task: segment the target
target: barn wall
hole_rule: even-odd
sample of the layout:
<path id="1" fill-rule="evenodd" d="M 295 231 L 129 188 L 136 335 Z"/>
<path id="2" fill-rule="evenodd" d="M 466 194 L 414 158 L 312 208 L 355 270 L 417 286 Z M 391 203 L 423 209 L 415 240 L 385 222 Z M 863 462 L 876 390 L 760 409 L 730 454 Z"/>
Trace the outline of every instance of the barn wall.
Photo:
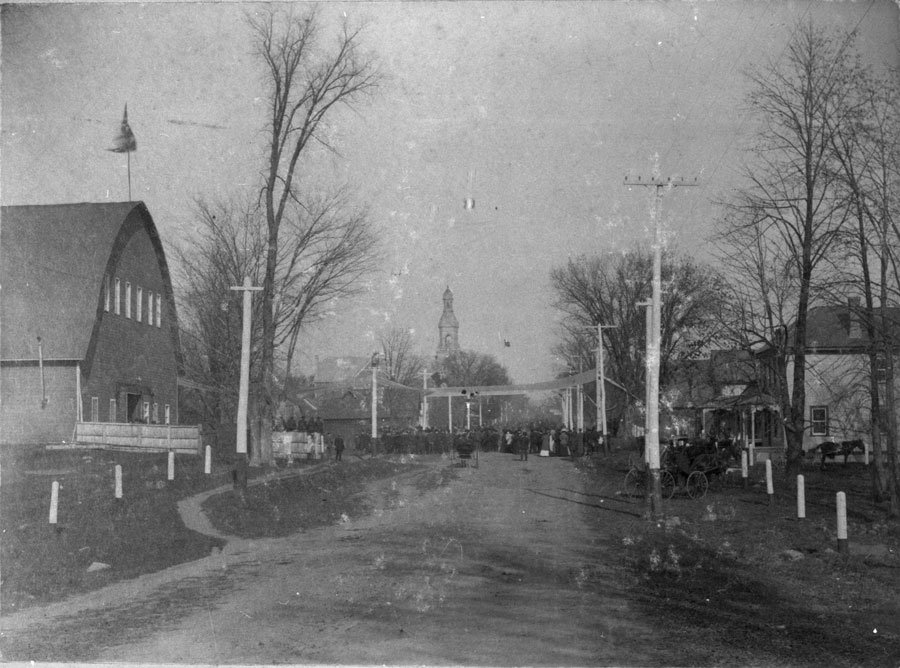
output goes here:
<path id="1" fill-rule="evenodd" d="M 76 373 L 74 365 L 44 365 L 44 390 L 48 399 L 46 407 L 42 408 L 41 372 L 38 364 L 18 365 L 4 365 L 0 371 L 0 395 L 3 399 L 0 409 L 0 444 L 9 445 L 71 442 L 76 418 Z"/>
<path id="2" fill-rule="evenodd" d="M 104 285 L 98 286 L 101 307 L 100 319 L 91 366 L 83 384 L 84 418 L 90 420 L 91 397 L 99 399 L 99 421 L 128 422 L 126 393 L 141 393 L 141 401 L 151 403 L 151 422 L 153 403 L 158 405 L 158 423 L 164 423 L 164 405 L 170 405 L 172 423 L 177 423 L 177 356 L 170 329 L 174 312 L 165 294 L 164 281 L 153 245 L 139 218 L 134 216 L 126 224 L 126 232 L 130 234 L 117 263 L 110 269 L 111 285 L 118 276 L 122 286 L 120 298 L 122 302 L 119 316 L 115 312 L 113 291 L 109 313 L 102 309 Z M 155 309 L 151 326 L 148 316 L 148 292 L 163 296 L 161 325 L 157 324 Z M 125 316 L 126 281 L 131 283 L 131 318 Z M 139 323 L 136 316 L 138 286 L 143 290 L 142 316 Z M 109 401 L 115 397 L 117 413 L 114 421 L 109 414 Z"/>

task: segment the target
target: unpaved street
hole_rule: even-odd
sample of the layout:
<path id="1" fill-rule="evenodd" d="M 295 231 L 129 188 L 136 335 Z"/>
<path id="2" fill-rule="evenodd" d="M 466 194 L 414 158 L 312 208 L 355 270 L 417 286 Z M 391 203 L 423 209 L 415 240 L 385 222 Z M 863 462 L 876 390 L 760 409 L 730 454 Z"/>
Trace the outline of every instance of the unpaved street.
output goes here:
<path id="1" fill-rule="evenodd" d="M 656 663 L 662 659 L 652 653 L 651 633 L 628 607 L 619 581 L 606 566 L 608 550 L 615 549 L 584 515 L 602 507 L 617 513 L 638 514 L 639 506 L 624 500 L 592 498 L 583 492 L 578 471 L 567 460 L 531 457 L 525 464 L 512 455 L 481 454 L 479 468 L 460 469 L 449 485 L 421 494 L 414 473 L 371 491 L 378 507 L 371 517 L 280 539 L 230 542 L 221 554 L 47 608 L 25 612 L 4 619 L 5 634 L 34 637 L 33 652 L 15 659 L 196 663 L 533 664 L 579 665 Z M 55 637 L 51 654 L 37 651 L 42 638 Z M 433 466 L 447 466 L 437 457 L 419 459 Z"/>

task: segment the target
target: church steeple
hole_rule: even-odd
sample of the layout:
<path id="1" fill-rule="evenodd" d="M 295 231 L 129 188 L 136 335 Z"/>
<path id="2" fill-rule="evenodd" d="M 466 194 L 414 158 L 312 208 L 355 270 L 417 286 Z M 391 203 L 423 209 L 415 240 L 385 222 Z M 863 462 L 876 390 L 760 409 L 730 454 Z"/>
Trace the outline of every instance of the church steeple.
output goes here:
<path id="1" fill-rule="evenodd" d="M 448 286 L 443 294 L 443 312 L 438 324 L 439 334 L 439 339 L 436 357 L 439 361 L 443 361 L 451 353 L 459 350 L 458 334 L 459 324 L 457 319 L 453 311 L 453 293 Z"/>

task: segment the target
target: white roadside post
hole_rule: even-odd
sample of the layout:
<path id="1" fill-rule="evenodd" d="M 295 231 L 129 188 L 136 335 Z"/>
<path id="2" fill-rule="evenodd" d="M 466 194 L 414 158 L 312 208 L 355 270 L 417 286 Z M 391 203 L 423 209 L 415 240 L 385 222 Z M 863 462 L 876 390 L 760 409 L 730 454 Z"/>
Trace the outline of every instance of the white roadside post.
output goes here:
<path id="1" fill-rule="evenodd" d="M 175 454 L 173 450 L 169 450 L 168 455 L 167 478 L 168 481 L 174 481 L 175 459 L 174 454 Z"/>
<path id="2" fill-rule="evenodd" d="M 120 500 L 123 496 L 122 468 L 122 466 L 117 464 L 115 467 L 115 499 Z"/>
<path id="3" fill-rule="evenodd" d="M 51 488 L 51 497 L 49 513 L 49 524 L 57 524 L 58 513 L 59 481 L 53 481 Z"/>
<path id="4" fill-rule="evenodd" d="M 211 474 L 211 446 L 206 444 L 205 448 L 204 473 L 207 475 Z"/>
<path id="5" fill-rule="evenodd" d="M 743 486 L 745 490 L 748 486 L 748 452 L 742 449 L 741 454 L 741 471 Z"/>
<path id="6" fill-rule="evenodd" d="M 797 515 L 798 519 L 805 519 L 806 515 L 805 500 L 805 477 L 801 474 L 797 474 Z"/>
<path id="7" fill-rule="evenodd" d="M 839 553 L 848 553 L 847 523 L 846 512 L 846 497 L 844 492 L 841 491 L 836 493 L 836 510 L 837 516 L 836 520 L 837 528 L 837 541 Z"/>
<path id="8" fill-rule="evenodd" d="M 770 507 L 774 505 L 774 490 L 772 474 L 772 463 L 770 459 L 765 459 L 765 468 L 766 480 L 768 503 Z"/>

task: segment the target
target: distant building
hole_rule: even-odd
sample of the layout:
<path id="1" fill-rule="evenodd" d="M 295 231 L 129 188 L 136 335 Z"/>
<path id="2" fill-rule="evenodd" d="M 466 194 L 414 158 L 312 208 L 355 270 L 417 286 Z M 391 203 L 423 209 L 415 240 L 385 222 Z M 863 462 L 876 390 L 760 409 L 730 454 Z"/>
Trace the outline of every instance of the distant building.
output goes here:
<path id="1" fill-rule="evenodd" d="M 443 311 L 438 324 L 438 345 L 435 357 L 436 361 L 440 367 L 448 356 L 460 350 L 458 337 L 459 323 L 453 311 L 453 294 L 448 285 L 443 295 Z"/>
<path id="2" fill-rule="evenodd" d="M 305 413 L 302 403 L 309 405 L 310 400 L 315 406 L 315 415 L 323 420 L 327 433 L 341 434 L 350 446 L 359 433 L 369 434 L 371 427 L 372 373 L 372 358 L 359 356 L 340 356 L 316 359 L 316 372 L 312 389 L 299 394 L 291 399 Z M 377 415 L 380 429 L 388 428 L 403 428 L 414 426 L 419 416 L 419 395 L 391 388 L 380 366 L 377 371 L 378 377 Z"/>
<path id="3" fill-rule="evenodd" d="M 159 234 L 145 205 L 140 202 L 1 207 L 0 212 L 0 286 L 0 442 L 7 444 L 70 442 L 77 421 L 178 424 L 178 376 L 181 365 L 179 334 L 170 275 Z"/>

